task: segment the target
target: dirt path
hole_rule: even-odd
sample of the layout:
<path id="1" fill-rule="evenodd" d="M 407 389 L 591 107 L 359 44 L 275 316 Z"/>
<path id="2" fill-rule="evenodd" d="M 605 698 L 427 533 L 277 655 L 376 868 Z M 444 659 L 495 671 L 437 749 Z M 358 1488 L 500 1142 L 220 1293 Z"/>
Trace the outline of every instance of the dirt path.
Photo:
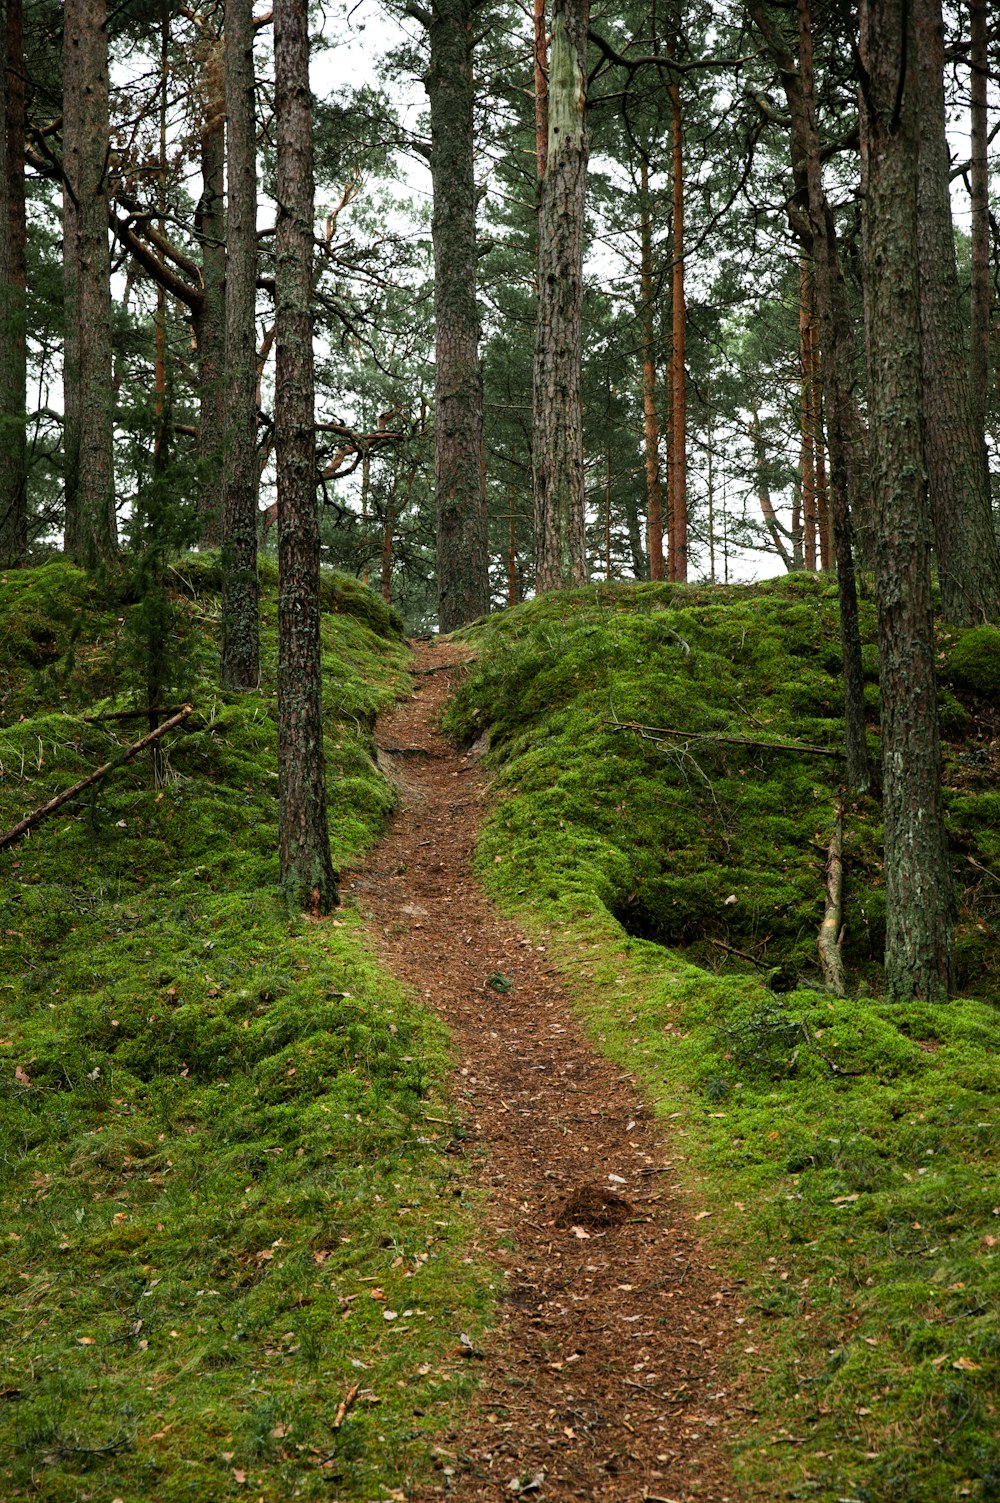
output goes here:
<path id="1" fill-rule="evenodd" d="M 593 1051 L 543 950 L 493 910 L 471 872 L 472 853 L 486 794 L 485 773 L 434 733 L 461 652 L 454 646 L 420 646 L 413 672 L 414 696 L 380 723 L 377 741 L 403 783 L 403 807 L 353 886 L 389 968 L 416 987 L 452 1028 L 461 1062 L 455 1091 L 483 1160 L 492 1234 L 506 1279 L 499 1322 L 487 1346 L 481 1385 L 460 1432 L 443 1438 L 441 1485 L 426 1494 L 464 1500 L 528 1498 L 724 1502 L 735 1499 L 722 1433 L 737 1396 L 727 1391 L 719 1356 L 733 1328 L 733 1293 L 697 1238 L 692 1212 L 675 1198 L 666 1145 L 629 1077 Z M 496 971 L 514 979 L 514 990 L 500 995 L 486 983 Z"/>

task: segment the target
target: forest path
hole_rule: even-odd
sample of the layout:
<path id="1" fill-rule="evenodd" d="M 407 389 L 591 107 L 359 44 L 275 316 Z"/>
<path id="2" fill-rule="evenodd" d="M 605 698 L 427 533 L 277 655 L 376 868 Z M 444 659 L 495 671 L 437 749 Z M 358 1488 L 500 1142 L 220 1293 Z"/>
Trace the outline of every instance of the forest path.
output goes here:
<path id="1" fill-rule="evenodd" d="M 479 1180 L 487 1192 L 483 1242 L 505 1275 L 497 1323 L 486 1344 L 479 1388 L 459 1429 L 440 1438 L 441 1484 L 421 1496 L 459 1500 L 614 1500 L 618 1503 L 725 1503 L 736 1498 L 722 1432 L 739 1396 L 728 1390 L 720 1355 L 734 1331 L 734 1292 L 698 1238 L 692 1210 L 677 1197 L 664 1141 L 631 1077 L 594 1051 L 544 950 L 490 904 L 472 872 L 472 857 L 487 793 L 487 778 L 474 759 L 457 752 L 437 731 L 440 712 L 468 654 L 456 644 L 417 645 L 411 697 L 379 721 L 376 741 L 401 785 L 402 807 L 352 885 L 386 965 L 421 994 L 451 1027 L 460 1063 L 453 1091 L 470 1129 L 465 1152 L 480 1159 Z M 487 982 L 498 971 L 515 982 L 511 992 L 499 994 Z"/>

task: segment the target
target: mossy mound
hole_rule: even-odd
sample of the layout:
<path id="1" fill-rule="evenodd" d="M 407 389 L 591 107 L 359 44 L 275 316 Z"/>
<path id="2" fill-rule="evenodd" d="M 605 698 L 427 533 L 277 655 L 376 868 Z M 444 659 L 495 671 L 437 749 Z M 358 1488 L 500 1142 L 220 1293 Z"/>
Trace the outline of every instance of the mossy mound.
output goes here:
<path id="1" fill-rule="evenodd" d="M 449 1153 L 449 1106 L 440 1086 L 448 1061 L 444 1031 L 370 960 L 357 914 L 348 909 L 317 923 L 287 912 L 278 899 L 275 656 L 276 593 L 272 571 L 262 569 L 262 690 L 233 696 L 217 690 L 217 560 L 174 560 L 163 681 L 182 689 L 197 711 L 167 739 L 156 772 L 148 756 L 122 768 L 0 857 L 4 987 L 0 991 L 0 1185 L 4 1231 L 0 1288 L 7 1320 L 0 1411 L 0 1497 L 154 1497 L 163 1503 L 234 1496 L 366 1499 L 414 1487 L 436 1430 L 470 1380 L 456 1338 L 481 1324 L 488 1298 L 485 1273 L 465 1257 L 469 1227 L 460 1160 Z M 57 561 L 0 577 L 0 828 L 6 828 L 143 734 L 146 720 L 111 718 L 145 700 L 133 659 L 142 604 L 125 573 L 101 584 Z M 375 765 L 370 725 L 405 683 L 406 649 L 384 604 L 340 576 L 324 582 L 325 743 L 334 863 L 343 865 L 375 839 L 394 797 Z M 338 1404 L 357 1384 L 356 1397 L 341 1428 L 332 1427 Z"/>
<path id="2" fill-rule="evenodd" d="M 632 933 L 678 949 L 715 972 L 780 973 L 782 987 L 820 979 L 815 939 L 823 911 L 825 855 L 843 775 L 841 658 L 835 585 L 824 576 L 796 575 L 757 586 L 695 588 L 672 585 L 604 585 L 542 598 L 497 616 L 475 634 L 482 657 L 448 713 L 452 734 L 469 741 L 488 727 L 502 802 L 484 838 L 481 860 L 494 888 L 511 898 L 530 887 L 561 901 L 599 899 Z M 974 695 L 952 675 L 955 692 L 942 688 L 950 823 L 963 831 L 955 866 L 961 918 L 958 935 L 963 986 L 988 995 L 1000 970 L 1000 894 L 971 879 L 968 857 L 995 871 L 995 842 L 963 759 L 990 739 Z M 853 986 L 879 987 L 885 909 L 879 805 L 874 799 L 848 799 L 845 826 L 845 958 Z M 867 671 L 877 674 L 873 607 L 861 604 Z M 877 691 L 869 730 L 873 756 L 877 754 Z"/>
<path id="3" fill-rule="evenodd" d="M 962 633 L 946 653 L 946 674 L 954 686 L 1000 705 L 1000 629 L 984 625 Z"/>
<path id="4" fill-rule="evenodd" d="M 995 1496 L 1000 1467 L 995 1405 L 1000 1366 L 1000 1236 L 995 1175 L 1000 1144 L 1000 1020 L 997 1013 L 1000 823 L 996 712 L 979 691 L 947 674 L 946 803 L 960 916 L 956 948 L 961 987 L 980 995 L 939 1006 L 878 1002 L 884 904 L 879 806 L 873 801 L 847 801 L 845 911 L 851 998 L 832 996 L 818 982 L 815 945 L 840 763 L 790 745 L 835 748 L 840 738 L 836 604 L 828 581 L 796 577 L 732 591 L 652 585 L 595 588 L 542 599 L 507 613 L 474 634 L 482 655 L 450 714 L 456 734 L 491 732 L 498 802 L 480 846 L 483 881 L 526 920 L 576 995 L 596 1044 L 645 1089 L 662 1118 L 671 1167 L 699 1205 L 697 1234 L 712 1243 L 712 1261 L 743 1287 L 731 1357 L 745 1401 L 732 1427 L 738 1487 L 749 1496 L 919 1503 Z M 866 676 L 878 674 L 871 610 L 864 608 Z"/>

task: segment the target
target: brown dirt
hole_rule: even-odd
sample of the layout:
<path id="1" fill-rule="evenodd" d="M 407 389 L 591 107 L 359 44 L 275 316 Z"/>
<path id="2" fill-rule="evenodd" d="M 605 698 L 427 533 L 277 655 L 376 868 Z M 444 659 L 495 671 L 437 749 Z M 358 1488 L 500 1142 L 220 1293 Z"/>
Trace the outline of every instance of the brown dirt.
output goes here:
<path id="1" fill-rule="evenodd" d="M 423 1495 L 461 1500 L 562 1499 L 736 1503 L 724 1437 L 727 1418 L 739 1403 L 721 1359 L 734 1329 L 735 1291 L 696 1233 L 695 1213 L 675 1187 L 665 1143 L 634 1083 L 591 1045 L 544 950 L 490 905 L 470 867 L 488 786 L 477 760 L 457 752 L 434 730 L 464 651 L 453 644 L 417 646 L 413 696 L 379 723 L 380 758 L 402 788 L 402 806 L 378 848 L 352 883 L 387 966 L 421 993 L 452 1028 L 460 1063 L 453 1089 L 467 1116 L 472 1150 L 481 1149 L 489 1243 L 505 1278 L 497 1323 L 483 1354 L 481 1383 L 459 1431 L 441 1438 L 439 1483 Z M 488 985 L 498 971 L 515 983 L 505 994 Z"/>

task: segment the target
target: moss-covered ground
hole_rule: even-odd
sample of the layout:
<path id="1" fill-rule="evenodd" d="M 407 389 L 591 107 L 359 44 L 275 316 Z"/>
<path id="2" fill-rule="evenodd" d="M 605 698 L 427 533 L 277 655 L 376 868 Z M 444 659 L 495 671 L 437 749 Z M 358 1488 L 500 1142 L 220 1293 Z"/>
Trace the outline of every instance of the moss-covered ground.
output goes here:
<path id="1" fill-rule="evenodd" d="M 197 708 L 155 765 L 148 755 L 119 770 L 0 857 L 0 1195 L 0 1497 L 60 1500 L 369 1499 L 402 1496 L 470 1379 L 461 1336 L 479 1328 L 488 1304 L 488 1276 L 470 1254 L 474 1231 L 441 1083 L 448 1052 L 442 1029 L 372 962 L 353 911 L 315 922 L 287 912 L 277 900 L 273 570 L 263 578 L 264 668 L 260 693 L 230 697 L 217 690 L 218 564 L 209 557 L 176 563 L 154 620 L 125 580 L 94 583 L 61 561 L 0 577 L 0 820 L 3 829 L 145 732 L 145 720 L 83 719 L 147 702 L 151 632 L 163 654 L 157 686 Z M 324 581 L 323 639 L 332 839 L 336 863 L 347 862 L 375 838 L 393 798 L 373 763 L 373 714 L 399 691 L 406 653 L 394 616 L 350 579 Z"/>
<path id="2" fill-rule="evenodd" d="M 491 892 L 545 935 L 603 1048 L 639 1076 L 664 1118 L 669 1154 L 703 1210 L 702 1228 L 724 1248 L 747 1284 L 741 1339 L 733 1359 L 748 1381 L 737 1465 L 755 1496 L 881 1503 L 1000 1498 L 1000 1181 L 1000 1024 L 996 1004 L 1000 943 L 1000 825 L 996 777 L 997 707 L 992 678 L 1000 673 L 1000 632 L 939 635 L 948 817 L 954 857 L 959 974 L 964 997 L 945 1006 L 890 1006 L 878 1001 L 883 913 L 878 802 L 846 800 L 846 999 L 822 989 L 816 957 L 825 857 L 841 775 L 837 759 L 746 744 L 770 741 L 836 748 L 842 731 L 836 600 L 828 580 L 799 576 L 756 587 L 603 586 L 541 599 L 501 615 L 475 633 L 481 660 L 449 712 L 450 729 L 465 740 L 490 729 L 498 800 L 480 844 L 480 870 Z M 872 747 L 877 754 L 877 663 L 870 610 L 864 610 Z M 620 727 L 625 720 L 688 734 L 652 737 Z"/>

